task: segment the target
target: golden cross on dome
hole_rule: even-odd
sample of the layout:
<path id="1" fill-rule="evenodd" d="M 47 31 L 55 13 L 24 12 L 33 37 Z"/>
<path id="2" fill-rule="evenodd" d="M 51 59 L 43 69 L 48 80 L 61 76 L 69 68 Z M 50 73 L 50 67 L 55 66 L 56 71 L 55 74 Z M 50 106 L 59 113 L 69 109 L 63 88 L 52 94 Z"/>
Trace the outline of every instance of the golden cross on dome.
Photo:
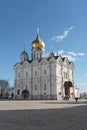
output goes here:
<path id="1" fill-rule="evenodd" d="M 26 45 L 24 43 L 24 50 L 25 52 Z"/>
<path id="2" fill-rule="evenodd" d="M 39 30 L 41 29 L 37 28 L 37 35 L 39 35 Z"/>

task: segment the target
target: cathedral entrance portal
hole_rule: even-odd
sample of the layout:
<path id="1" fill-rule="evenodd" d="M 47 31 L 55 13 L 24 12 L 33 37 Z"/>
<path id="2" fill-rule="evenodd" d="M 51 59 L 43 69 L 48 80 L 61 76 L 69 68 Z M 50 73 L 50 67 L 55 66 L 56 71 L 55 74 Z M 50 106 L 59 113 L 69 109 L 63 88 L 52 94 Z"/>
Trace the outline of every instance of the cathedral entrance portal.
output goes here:
<path id="1" fill-rule="evenodd" d="M 28 99 L 29 97 L 29 91 L 25 89 L 25 90 L 22 91 L 22 95 L 24 99 Z"/>
<path id="2" fill-rule="evenodd" d="M 65 95 L 68 96 L 70 95 L 70 87 L 65 86 Z"/>
<path id="3" fill-rule="evenodd" d="M 73 86 L 71 81 L 67 81 L 64 83 L 65 91 L 65 95 L 64 99 L 69 99 L 70 97 L 70 87 L 74 87 Z"/>

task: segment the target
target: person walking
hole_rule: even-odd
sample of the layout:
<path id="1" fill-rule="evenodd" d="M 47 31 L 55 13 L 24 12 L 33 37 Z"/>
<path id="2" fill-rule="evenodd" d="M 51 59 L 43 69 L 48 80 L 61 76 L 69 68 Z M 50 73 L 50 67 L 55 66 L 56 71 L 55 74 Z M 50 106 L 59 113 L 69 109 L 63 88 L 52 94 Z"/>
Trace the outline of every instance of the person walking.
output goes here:
<path id="1" fill-rule="evenodd" d="M 75 100 L 77 104 L 78 99 L 77 96 L 75 99 Z"/>

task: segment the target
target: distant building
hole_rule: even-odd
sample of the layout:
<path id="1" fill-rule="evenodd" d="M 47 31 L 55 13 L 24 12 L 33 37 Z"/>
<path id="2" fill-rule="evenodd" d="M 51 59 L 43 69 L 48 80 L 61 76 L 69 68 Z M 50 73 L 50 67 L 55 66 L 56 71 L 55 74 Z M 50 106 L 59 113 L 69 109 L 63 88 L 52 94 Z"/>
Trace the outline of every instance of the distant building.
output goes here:
<path id="1" fill-rule="evenodd" d="M 21 53 L 20 58 L 20 62 L 16 63 L 14 66 L 14 71 L 15 75 L 14 84 L 15 98 L 20 99 L 42 99 L 54 99 L 58 100 L 67 99 L 74 99 L 74 66 L 72 61 L 71 63 L 67 57 L 63 57 L 59 55 L 55 55 L 55 53 L 51 51 L 48 57 L 45 56 L 45 44 L 41 39 L 38 33 L 36 39 L 32 42 L 31 47 L 31 58 L 30 60 L 28 54 L 25 50 Z"/>
<path id="2" fill-rule="evenodd" d="M 75 87 L 75 98 L 80 98 L 80 92 L 79 88 Z"/>

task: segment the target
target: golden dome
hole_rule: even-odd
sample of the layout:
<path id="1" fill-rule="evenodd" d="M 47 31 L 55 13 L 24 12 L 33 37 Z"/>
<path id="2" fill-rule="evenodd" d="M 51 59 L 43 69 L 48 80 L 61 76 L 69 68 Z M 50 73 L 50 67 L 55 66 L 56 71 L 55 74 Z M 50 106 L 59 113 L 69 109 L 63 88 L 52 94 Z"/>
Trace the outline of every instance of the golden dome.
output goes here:
<path id="1" fill-rule="evenodd" d="M 45 44 L 44 43 L 40 38 L 41 37 L 37 35 L 36 39 L 32 42 L 32 49 L 41 48 L 45 48 Z"/>

